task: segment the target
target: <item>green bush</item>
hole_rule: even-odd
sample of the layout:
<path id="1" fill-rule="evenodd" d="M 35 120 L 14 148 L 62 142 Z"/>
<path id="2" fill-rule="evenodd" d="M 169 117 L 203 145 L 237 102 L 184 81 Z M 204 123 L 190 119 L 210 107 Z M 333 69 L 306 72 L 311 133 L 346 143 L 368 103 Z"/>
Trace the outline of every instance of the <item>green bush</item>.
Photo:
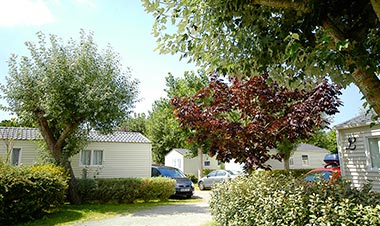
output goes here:
<path id="1" fill-rule="evenodd" d="M 270 171 L 271 173 L 271 175 L 276 176 L 281 175 L 279 174 L 286 175 L 292 175 L 294 177 L 299 177 L 305 174 L 311 170 L 312 169 L 291 169 L 289 170 L 274 170 Z"/>
<path id="2" fill-rule="evenodd" d="M 0 162 L 0 224 L 12 224 L 23 221 L 31 220 L 43 216 L 46 212 L 63 204 L 65 199 L 65 195 L 67 190 L 67 176 L 64 172 L 63 168 L 51 165 L 29 166 L 11 166 Z"/>
<path id="3" fill-rule="evenodd" d="M 186 174 L 186 178 L 187 177 L 195 184 L 199 183 L 198 182 L 198 178 L 193 174 Z"/>
<path id="4" fill-rule="evenodd" d="M 176 181 L 169 178 L 158 177 L 156 178 L 130 178 L 102 179 L 78 179 L 78 190 L 84 203 L 97 203 L 95 202 L 104 203 L 112 202 L 123 203 L 132 203 L 138 200 L 148 201 L 151 200 L 166 200 L 175 193 L 175 187 Z"/>
<path id="5" fill-rule="evenodd" d="M 219 225 L 320 225 L 380 225 L 380 196 L 378 193 L 370 192 L 368 186 L 360 190 L 351 188 L 350 184 L 343 181 L 335 183 L 324 183 L 320 182 L 313 184 L 306 184 L 298 179 L 290 175 L 281 175 L 275 176 L 270 172 L 259 172 L 247 177 L 241 177 L 234 180 L 217 184 L 212 191 L 212 197 L 210 201 L 211 212 Z"/>

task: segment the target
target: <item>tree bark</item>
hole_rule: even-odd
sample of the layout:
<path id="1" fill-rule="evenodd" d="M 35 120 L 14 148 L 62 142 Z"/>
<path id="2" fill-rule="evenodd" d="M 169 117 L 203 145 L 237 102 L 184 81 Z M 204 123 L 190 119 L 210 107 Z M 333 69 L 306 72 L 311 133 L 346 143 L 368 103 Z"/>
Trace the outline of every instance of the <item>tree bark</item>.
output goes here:
<path id="1" fill-rule="evenodd" d="M 378 77 L 373 73 L 369 72 L 362 68 L 358 68 L 352 75 L 353 78 L 355 83 L 358 87 L 364 96 L 366 97 L 367 101 L 377 114 L 378 115 L 380 116 L 380 81 Z"/>
<path id="2" fill-rule="evenodd" d="M 283 161 L 284 159 L 284 168 L 287 172 L 290 168 L 289 157 L 284 157 Z"/>
<path id="3" fill-rule="evenodd" d="M 73 171 L 70 161 L 67 160 L 65 163 L 65 168 L 67 172 L 68 172 L 70 177 L 69 182 L 68 195 L 68 199 L 71 204 L 77 204 L 75 205 L 81 204 L 81 198 L 78 192 L 78 184 Z"/>
<path id="4" fill-rule="evenodd" d="M 373 8 L 380 22 L 380 0 L 372 0 L 370 1 Z"/>
<path id="5" fill-rule="evenodd" d="M 198 161 L 199 159 L 198 164 L 198 180 L 202 178 L 203 176 L 203 150 L 202 148 L 198 148 Z"/>
<path id="6" fill-rule="evenodd" d="M 252 0 L 252 4 L 257 5 L 261 5 L 271 7 L 281 8 L 285 9 L 289 9 L 302 12 L 305 13 L 310 13 L 312 8 L 308 7 L 309 0 L 304 1 L 300 1 L 294 2 L 296 1 L 282 0 Z"/>

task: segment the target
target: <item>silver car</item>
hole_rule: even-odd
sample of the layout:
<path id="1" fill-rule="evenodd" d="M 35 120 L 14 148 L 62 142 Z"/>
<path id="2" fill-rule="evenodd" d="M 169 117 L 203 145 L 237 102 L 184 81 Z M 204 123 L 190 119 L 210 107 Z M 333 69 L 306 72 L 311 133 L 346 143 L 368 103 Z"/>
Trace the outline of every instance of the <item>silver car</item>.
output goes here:
<path id="1" fill-rule="evenodd" d="M 216 183 L 221 181 L 233 179 L 240 175 L 238 172 L 229 170 L 217 170 L 210 172 L 207 176 L 200 179 L 198 183 L 199 188 L 200 190 L 209 189 Z"/>

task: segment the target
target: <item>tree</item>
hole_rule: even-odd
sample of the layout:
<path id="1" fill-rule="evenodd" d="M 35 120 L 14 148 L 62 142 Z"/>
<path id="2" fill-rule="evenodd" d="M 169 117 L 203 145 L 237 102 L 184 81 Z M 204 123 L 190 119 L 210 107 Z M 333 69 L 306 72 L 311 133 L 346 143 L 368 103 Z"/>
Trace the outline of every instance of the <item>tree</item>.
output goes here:
<path id="1" fill-rule="evenodd" d="M 291 142 L 286 138 L 285 138 L 281 141 L 283 142 L 277 142 L 276 147 L 277 150 L 281 157 L 284 162 L 284 168 L 285 170 L 289 170 L 290 169 L 290 165 L 289 160 L 292 155 L 294 152 L 298 144 L 296 143 L 298 142 Z"/>
<path id="2" fill-rule="evenodd" d="M 330 151 L 330 153 L 338 153 L 337 148 L 336 131 L 332 129 L 332 130 L 327 131 L 323 130 L 320 130 L 314 133 L 311 137 L 304 141 L 310 144 L 312 144 L 319 147 L 324 148 Z"/>
<path id="3" fill-rule="evenodd" d="M 47 44 L 43 33 L 38 33 L 38 44 L 26 41 L 26 45 L 30 52 L 30 56 L 23 56 L 19 61 L 16 55 L 12 55 L 9 60 L 9 74 L 7 78 L 7 83 L 3 90 L 10 109 L 21 119 L 27 120 L 38 127 L 46 143 L 47 147 L 57 164 L 64 166 L 70 174 L 69 198 L 72 203 L 80 202 L 79 197 L 75 191 L 76 183 L 70 162 L 70 157 L 79 152 L 88 134 L 88 130 L 93 129 L 105 133 L 110 132 L 121 123 L 135 101 L 137 93 L 137 81 L 130 78 L 129 74 L 122 71 L 119 56 L 109 47 L 100 52 L 94 42 L 92 33 L 86 34 L 82 29 L 79 42 L 70 39 L 66 44 L 55 35 L 50 35 L 49 44 Z"/>
<path id="4" fill-rule="evenodd" d="M 307 78 L 313 81 L 318 78 L 330 77 L 335 83 L 340 84 L 344 87 L 351 83 L 356 84 L 366 98 L 371 107 L 380 115 L 380 0 L 349 1 L 341 0 L 327 0 L 323 1 L 315 0 L 237 0 L 225 1 L 221 0 L 209 1 L 198 0 L 190 1 L 166 1 L 144 0 L 145 9 L 154 16 L 153 34 L 157 37 L 158 47 L 162 53 L 180 53 L 182 58 L 186 58 L 200 65 L 223 74 L 253 76 L 263 73 L 270 73 L 278 82 L 297 87 L 300 83 L 304 84 Z"/>
<path id="5" fill-rule="evenodd" d="M 129 115 L 126 117 L 120 128 L 120 130 L 128 132 L 140 132 L 138 133 L 146 134 L 146 124 L 147 118 L 145 114 L 146 113 L 137 113 L 139 114 L 134 113 L 133 116 Z"/>
<path id="6" fill-rule="evenodd" d="M 209 82 L 207 76 L 203 76 L 203 72 L 199 72 L 197 76 L 194 72 L 186 72 L 183 78 L 176 78 L 170 74 L 166 77 L 166 87 L 165 91 L 168 96 L 154 102 L 153 106 L 146 123 L 147 136 L 152 142 L 153 161 L 157 163 L 164 163 L 164 157 L 172 148 L 182 148 L 197 149 L 194 147 L 189 147 L 186 143 L 188 132 L 181 129 L 179 123 L 173 115 L 173 108 L 170 102 L 170 98 L 177 96 L 182 97 L 194 95 L 197 92 Z"/>
<path id="7" fill-rule="evenodd" d="M 190 141 L 199 144 L 208 143 L 210 155 L 215 155 L 218 160 L 225 162 L 233 159 L 240 163 L 245 163 L 248 170 L 258 167 L 265 167 L 264 163 L 271 158 L 279 158 L 279 156 L 269 154 L 269 150 L 276 148 L 276 142 L 282 143 L 286 139 L 291 142 L 310 136 L 316 128 L 329 125 L 323 114 L 331 115 L 336 113 L 341 103 L 337 96 L 341 93 L 335 85 L 331 85 L 324 81 L 318 84 L 312 90 L 290 90 L 275 83 L 268 85 L 269 75 L 265 74 L 259 77 L 253 77 L 249 79 L 240 79 L 236 77 L 230 81 L 224 81 L 213 76 L 209 85 L 190 98 L 173 98 L 172 103 L 175 108 L 175 114 L 179 121 L 181 126 L 193 131 L 190 137 Z"/>

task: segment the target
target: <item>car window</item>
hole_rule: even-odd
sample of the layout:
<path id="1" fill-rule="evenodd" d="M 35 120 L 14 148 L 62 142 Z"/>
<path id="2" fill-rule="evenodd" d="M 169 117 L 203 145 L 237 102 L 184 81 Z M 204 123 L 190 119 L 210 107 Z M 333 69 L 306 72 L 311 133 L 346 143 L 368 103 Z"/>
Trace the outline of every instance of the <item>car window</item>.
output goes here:
<path id="1" fill-rule="evenodd" d="M 173 168 L 160 168 L 159 170 L 162 175 L 166 177 L 175 178 L 186 178 L 186 177 L 180 170 Z"/>
<path id="2" fill-rule="evenodd" d="M 157 177 L 161 176 L 160 172 L 155 168 L 152 168 L 151 171 L 151 176 L 153 177 Z"/>
<path id="3" fill-rule="evenodd" d="M 226 172 L 224 171 L 217 171 L 216 177 L 217 176 L 225 176 L 226 174 Z"/>
<path id="4" fill-rule="evenodd" d="M 214 172 L 210 172 L 207 176 L 208 177 L 212 177 L 216 176 L 216 171 L 212 171 Z"/>

